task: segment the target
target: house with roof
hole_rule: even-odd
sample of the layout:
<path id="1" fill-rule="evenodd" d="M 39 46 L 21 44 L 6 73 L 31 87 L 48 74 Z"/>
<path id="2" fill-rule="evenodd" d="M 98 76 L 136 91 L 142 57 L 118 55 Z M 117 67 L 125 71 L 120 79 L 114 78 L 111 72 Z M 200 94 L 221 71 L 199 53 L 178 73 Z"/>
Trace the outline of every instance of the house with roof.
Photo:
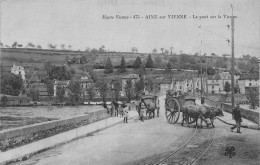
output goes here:
<path id="1" fill-rule="evenodd" d="M 222 86 L 219 84 L 222 84 L 222 80 L 220 78 L 219 74 L 214 74 L 216 75 L 212 75 L 208 76 L 207 83 L 208 91 L 209 95 L 210 93 L 213 94 L 219 93 L 221 90 L 220 86 Z"/>
<path id="2" fill-rule="evenodd" d="M 241 78 L 238 79 L 239 89 L 241 94 L 246 94 L 247 92 L 246 90 L 252 89 L 256 90 L 259 89 L 259 73 L 249 73 L 247 74 L 241 75 Z"/>
<path id="3" fill-rule="evenodd" d="M 16 75 L 20 75 L 24 81 L 26 80 L 25 77 L 25 71 L 24 67 L 20 66 L 21 65 L 17 65 L 16 66 L 15 61 L 11 69 L 11 73 L 15 74 Z"/>

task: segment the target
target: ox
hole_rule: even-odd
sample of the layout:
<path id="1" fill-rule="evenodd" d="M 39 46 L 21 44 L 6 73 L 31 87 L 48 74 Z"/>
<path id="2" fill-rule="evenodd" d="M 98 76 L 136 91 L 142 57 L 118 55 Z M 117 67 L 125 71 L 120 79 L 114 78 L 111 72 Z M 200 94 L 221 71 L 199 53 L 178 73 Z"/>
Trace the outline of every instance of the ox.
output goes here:
<path id="1" fill-rule="evenodd" d="M 205 109 L 200 109 L 203 111 L 200 111 L 201 115 L 201 128 L 202 126 L 202 121 L 204 120 L 206 122 L 207 126 L 207 127 L 211 124 L 213 128 L 215 127 L 213 123 L 215 118 L 217 117 L 215 116 L 220 116 L 220 117 L 224 116 L 222 109 L 220 107 L 216 108 L 215 107 L 207 106 L 204 105 Z M 206 119 L 209 118 L 211 122 L 212 123 L 208 124 L 205 119 Z"/>
<path id="2" fill-rule="evenodd" d="M 208 106 L 202 105 L 185 105 L 187 106 L 183 106 L 183 111 L 182 109 L 183 115 L 182 126 L 185 120 L 188 124 L 189 127 L 189 124 L 196 122 L 196 128 L 197 126 L 197 122 L 199 117 L 201 120 L 201 125 L 200 125 L 202 128 L 202 121 L 205 121 L 208 127 L 209 124 L 207 123 L 206 119 L 209 118 L 211 122 L 213 128 L 214 127 L 215 127 L 213 123 L 216 116 L 224 116 L 223 113 L 223 112 L 220 108 L 216 108 Z M 193 121 L 191 122 L 189 122 L 190 117 L 191 118 L 193 118 Z"/>

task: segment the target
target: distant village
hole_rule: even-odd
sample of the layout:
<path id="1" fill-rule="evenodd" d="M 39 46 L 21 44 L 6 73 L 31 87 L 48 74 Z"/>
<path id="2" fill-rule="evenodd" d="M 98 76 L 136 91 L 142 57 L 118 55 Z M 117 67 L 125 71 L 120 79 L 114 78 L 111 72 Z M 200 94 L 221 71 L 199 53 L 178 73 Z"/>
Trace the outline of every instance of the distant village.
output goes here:
<path id="1" fill-rule="evenodd" d="M 166 93 L 166 90 L 173 89 L 180 94 L 188 92 L 194 92 L 199 93 L 203 90 L 209 94 L 226 94 L 225 87 L 225 83 L 231 84 L 231 76 L 230 71 L 223 69 L 217 69 L 216 73 L 213 75 L 204 76 L 206 75 L 199 75 L 197 71 L 187 70 L 188 71 L 183 70 L 183 73 L 179 75 L 169 75 L 166 77 L 160 76 L 156 77 L 153 81 L 154 86 L 153 91 L 159 91 L 162 93 Z M 41 78 L 47 75 L 46 71 L 41 70 L 31 73 L 27 73 L 24 67 L 14 63 L 12 67 L 10 72 L 17 75 L 21 75 L 22 78 L 26 87 L 33 87 L 39 90 L 41 96 L 48 96 L 47 91 L 47 85 L 41 82 Z M 237 72 L 234 74 L 235 86 L 235 92 L 239 94 L 245 94 L 251 89 L 255 91 L 259 91 L 259 73 L 241 73 Z M 88 95 L 86 91 L 87 88 L 92 86 L 94 87 L 94 82 L 89 73 L 85 72 L 79 79 L 83 93 L 87 96 Z M 121 78 L 121 84 L 120 96 L 125 96 L 125 91 L 124 91 L 127 80 L 131 80 L 133 84 L 140 80 L 139 74 L 128 74 Z M 70 80 L 60 81 L 55 79 L 54 84 L 54 92 L 53 96 L 56 96 L 56 89 L 59 84 L 66 89 L 65 92 L 65 96 L 69 95 L 68 94 L 68 87 Z M 113 89 L 113 81 L 107 82 L 110 90 Z M 100 96 L 99 89 L 95 87 L 95 95 Z M 29 96 L 29 88 L 25 88 L 25 95 Z M 73 59 L 68 61 L 70 62 L 75 61 L 78 58 Z M 152 91 L 145 90 L 146 93 L 150 93 Z"/>

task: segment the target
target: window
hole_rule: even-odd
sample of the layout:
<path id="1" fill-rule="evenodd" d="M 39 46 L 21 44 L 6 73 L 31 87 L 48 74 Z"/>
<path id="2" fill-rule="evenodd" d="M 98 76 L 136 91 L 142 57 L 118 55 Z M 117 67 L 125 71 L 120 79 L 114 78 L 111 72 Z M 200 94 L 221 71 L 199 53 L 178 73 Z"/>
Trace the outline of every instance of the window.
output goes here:
<path id="1" fill-rule="evenodd" d="M 212 86 L 212 89 L 214 89 L 214 86 Z"/>
<path id="2" fill-rule="evenodd" d="M 180 86 L 180 89 L 182 89 L 182 86 Z"/>
<path id="3" fill-rule="evenodd" d="M 251 86 L 251 83 L 249 83 L 249 86 Z"/>
<path id="4" fill-rule="evenodd" d="M 214 80 L 212 80 L 212 83 L 214 83 Z"/>

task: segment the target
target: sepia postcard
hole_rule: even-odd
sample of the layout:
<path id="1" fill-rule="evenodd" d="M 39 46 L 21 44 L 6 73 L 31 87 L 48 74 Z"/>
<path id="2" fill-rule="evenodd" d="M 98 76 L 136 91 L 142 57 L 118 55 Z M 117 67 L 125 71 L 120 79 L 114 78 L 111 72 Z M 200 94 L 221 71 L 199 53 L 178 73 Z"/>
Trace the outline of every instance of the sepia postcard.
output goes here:
<path id="1" fill-rule="evenodd" d="M 260 0 L 255 0 L 0 0 L 0 165 L 121 165 L 227 165 L 240 164 L 260 165 L 260 160 L 259 56 L 260 54 Z"/>

